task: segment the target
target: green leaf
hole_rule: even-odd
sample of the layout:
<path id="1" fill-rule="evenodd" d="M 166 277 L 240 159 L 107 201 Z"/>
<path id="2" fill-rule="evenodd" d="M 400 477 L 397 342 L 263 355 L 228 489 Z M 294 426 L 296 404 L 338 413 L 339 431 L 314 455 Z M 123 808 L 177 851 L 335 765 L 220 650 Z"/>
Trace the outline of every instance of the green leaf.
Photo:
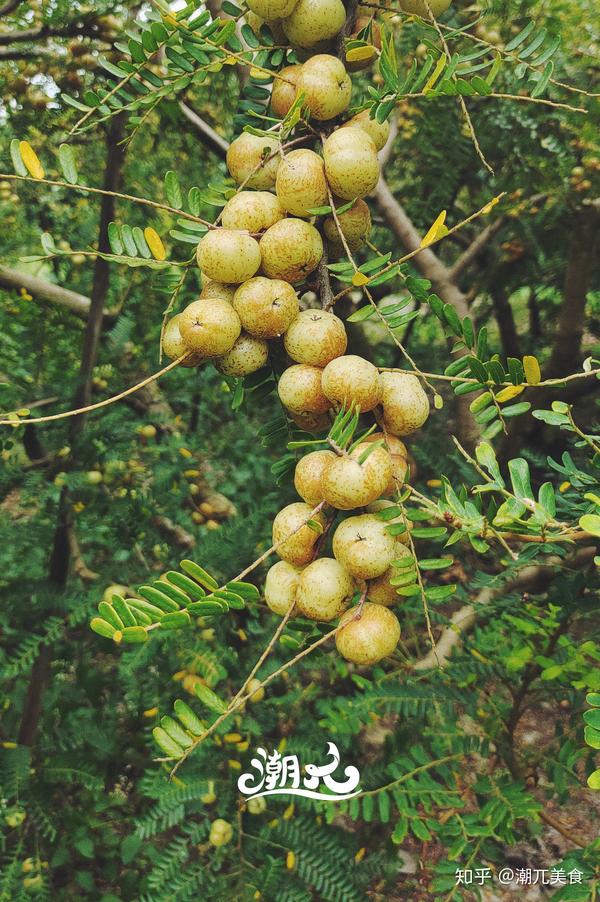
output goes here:
<path id="1" fill-rule="evenodd" d="M 155 741 L 159 746 L 169 757 L 180 758 L 183 754 L 183 748 L 178 743 L 173 740 L 165 730 L 160 727 L 155 727 L 152 731 L 153 736 Z"/>
<path id="2" fill-rule="evenodd" d="M 366 320 L 372 317 L 375 313 L 374 308 L 369 304 L 360 308 L 348 317 L 347 318 L 347 322 L 361 322 Z"/>
<path id="3" fill-rule="evenodd" d="M 191 622 L 190 616 L 187 610 L 183 611 L 176 611 L 165 615 L 160 622 L 160 629 L 176 629 L 189 626 Z"/>
<path id="4" fill-rule="evenodd" d="M 438 570 L 445 569 L 450 566 L 451 566 L 454 560 L 451 556 L 446 558 L 428 559 L 423 559 L 419 561 L 419 566 L 421 570 Z"/>
<path id="5" fill-rule="evenodd" d="M 218 583 L 208 572 L 194 562 L 186 559 L 180 562 L 181 569 L 189 576 L 193 578 L 198 583 L 211 591 L 213 591 L 218 588 Z"/>
<path id="6" fill-rule="evenodd" d="M 196 684 L 194 690 L 199 699 L 211 710 L 220 714 L 225 712 L 227 710 L 227 706 L 213 691 L 203 684 Z"/>
<path id="7" fill-rule="evenodd" d="M 529 467 L 527 461 L 522 458 L 516 458 L 508 461 L 508 467 L 515 496 L 521 499 L 533 499 L 533 492 L 530 481 Z"/>
<path id="8" fill-rule="evenodd" d="M 174 702 L 174 709 L 175 713 L 186 729 L 195 735 L 201 735 L 204 729 L 204 727 L 202 723 L 191 708 L 183 701 L 179 699 Z"/>
<path id="9" fill-rule="evenodd" d="M 600 769 L 596 769 L 587 779 L 587 783 L 590 788 L 594 790 L 600 790 Z"/>
<path id="10" fill-rule="evenodd" d="M 429 601 L 436 602 L 442 601 L 454 595 L 456 591 L 456 585 L 450 585 L 446 586 L 438 586 L 431 588 L 427 588 L 425 593 L 426 597 Z"/>
<path id="11" fill-rule="evenodd" d="M 112 639 L 116 631 L 115 627 L 108 622 L 101 618 L 96 617 L 91 620 L 90 625 L 91 629 L 99 635 L 107 638 Z"/>
<path id="12" fill-rule="evenodd" d="M 584 730 L 584 737 L 586 744 L 595 749 L 600 749 L 600 730 L 588 725 Z"/>
<path id="13" fill-rule="evenodd" d="M 67 144 L 62 143 L 59 147 L 58 155 L 61 167 L 67 183 L 76 184 L 78 180 L 78 175 L 72 148 Z"/>
<path id="14" fill-rule="evenodd" d="M 122 641 L 129 643 L 141 643 L 145 642 L 149 639 L 149 635 L 146 629 L 142 626 L 132 626 L 130 627 L 125 627 L 122 632 Z"/>
<path id="15" fill-rule="evenodd" d="M 15 138 L 10 142 L 10 154 L 14 169 L 17 175 L 28 177 L 28 171 L 24 164 L 21 156 L 19 139 Z"/>
<path id="16" fill-rule="evenodd" d="M 586 532 L 588 532 L 595 536 L 600 537 L 600 516 L 593 514 L 588 514 L 583 516 L 579 520 L 579 526 Z"/>
<path id="17" fill-rule="evenodd" d="M 486 442 L 481 442 L 476 448 L 476 458 L 478 463 L 489 472 L 498 484 L 504 487 L 504 481 L 501 475 L 495 452 L 491 445 Z"/>
<path id="18" fill-rule="evenodd" d="M 176 172 L 170 170 L 165 175 L 165 190 L 168 202 L 170 206 L 179 209 L 183 209 L 183 197 L 178 177 Z"/>
<path id="19" fill-rule="evenodd" d="M 593 708 L 584 712 L 583 717 L 585 723 L 594 728 L 600 730 L 600 709 Z"/>
<path id="20" fill-rule="evenodd" d="M 446 535 L 447 531 L 447 527 L 426 527 L 428 528 L 419 527 L 412 530 L 412 536 L 415 538 L 440 538 Z"/>

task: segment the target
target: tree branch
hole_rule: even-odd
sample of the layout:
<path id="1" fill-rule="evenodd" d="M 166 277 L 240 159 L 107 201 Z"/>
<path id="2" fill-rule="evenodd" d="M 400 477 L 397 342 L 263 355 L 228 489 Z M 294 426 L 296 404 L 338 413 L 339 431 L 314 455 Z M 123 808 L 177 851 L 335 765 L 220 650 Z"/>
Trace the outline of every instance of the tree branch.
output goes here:
<path id="1" fill-rule="evenodd" d="M 222 159 L 224 160 L 230 143 L 220 135 L 186 103 L 180 100 L 179 107 L 184 116 L 194 127 L 199 134 L 202 142 L 206 147 Z"/>
<path id="2" fill-rule="evenodd" d="M 90 308 L 90 298 L 37 277 L 21 271 L 0 266 L 0 287 L 10 290 L 19 290 L 23 288 L 31 295 L 38 300 L 66 308 L 81 318 L 86 319 Z"/>
<path id="3" fill-rule="evenodd" d="M 505 221 L 505 217 L 501 216 L 486 226 L 473 240 L 470 244 L 449 269 L 449 275 L 453 282 L 457 282 L 463 271 L 473 262 L 503 225 Z"/>

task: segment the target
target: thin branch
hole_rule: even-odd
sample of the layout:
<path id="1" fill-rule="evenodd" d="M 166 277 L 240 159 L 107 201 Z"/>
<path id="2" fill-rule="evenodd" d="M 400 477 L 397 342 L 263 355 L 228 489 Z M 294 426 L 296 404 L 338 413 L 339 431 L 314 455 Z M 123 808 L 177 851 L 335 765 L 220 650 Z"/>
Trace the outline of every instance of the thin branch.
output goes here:
<path id="1" fill-rule="evenodd" d="M 220 135 L 185 102 L 180 101 L 179 107 L 184 116 L 194 127 L 199 134 L 202 141 L 208 148 L 218 155 L 221 159 L 225 159 L 226 154 L 230 143 Z"/>
<path id="2" fill-rule="evenodd" d="M 457 282 L 462 273 L 477 257 L 501 228 L 506 221 L 504 216 L 501 216 L 486 226 L 473 240 L 470 244 L 449 269 L 449 275 L 453 282 Z"/>

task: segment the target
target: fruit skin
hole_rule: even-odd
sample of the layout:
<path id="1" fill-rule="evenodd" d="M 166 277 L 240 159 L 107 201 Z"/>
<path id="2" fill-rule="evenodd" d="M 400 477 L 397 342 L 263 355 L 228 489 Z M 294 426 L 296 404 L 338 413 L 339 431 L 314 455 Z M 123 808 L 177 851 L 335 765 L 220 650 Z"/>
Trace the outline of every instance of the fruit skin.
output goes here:
<path id="1" fill-rule="evenodd" d="M 293 12 L 282 21 L 284 32 L 291 43 L 296 46 L 308 49 L 316 47 L 322 42 L 332 39 L 337 35 L 345 24 L 346 12 L 342 0 L 300 0 L 296 4 Z"/>
<path id="2" fill-rule="evenodd" d="M 253 135 L 247 132 L 243 132 L 230 145 L 227 151 L 226 158 L 228 170 L 238 185 L 244 183 L 244 188 L 269 189 L 274 187 L 280 159 L 277 154 L 269 159 L 266 158 L 279 148 L 279 142 L 275 139 Z"/>
<path id="3" fill-rule="evenodd" d="M 241 332 L 241 323 L 237 314 L 228 302 L 217 298 L 194 301 L 182 312 L 180 329 L 182 337 L 188 348 L 206 357 L 218 357 L 228 352 L 233 346 Z"/>
<path id="4" fill-rule="evenodd" d="M 272 565 L 266 576 L 264 591 L 265 600 L 270 610 L 281 616 L 285 615 L 290 608 L 294 609 L 298 582 L 302 570 L 287 561 L 281 560 Z"/>
<path id="5" fill-rule="evenodd" d="M 394 557 L 395 547 L 394 539 L 386 530 L 386 523 L 380 520 L 374 514 L 362 514 L 345 519 L 341 522 L 334 533 L 332 545 L 334 555 L 339 562 L 354 577 L 359 580 L 372 579 L 382 575 L 389 567 Z"/>
<path id="6" fill-rule="evenodd" d="M 379 179 L 380 169 L 375 143 L 363 128 L 355 126 L 336 130 L 326 139 L 323 149 L 326 176 L 333 193 L 345 200 L 364 196 L 374 189 Z"/>
<path id="7" fill-rule="evenodd" d="M 271 109 L 274 115 L 280 118 L 284 118 L 295 101 L 297 92 L 297 83 L 303 67 L 300 65 L 285 66 L 279 73 L 280 78 L 276 78 L 272 89 L 271 98 Z"/>
<path id="8" fill-rule="evenodd" d="M 180 331 L 180 327 L 182 320 L 182 314 L 177 314 L 170 319 L 167 323 L 164 331 L 162 343 L 162 348 L 167 357 L 171 359 L 176 359 L 189 350 L 189 349 L 184 341 Z"/>
<path id="9" fill-rule="evenodd" d="M 331 558 L 320 558 L 307 566 L 302 572 L 298 583 L 296 599 L 299 612 L 310 619 L 327 622 L 336 618 L 348 607 L 354 591 L 354 583 L 349 573 L 335 560 Z"/>
<path id="10" fill-rule="evenodd" d="M 324 367 L 332 360 L 343 355 L 347 347 L 347 336 L 343 322 L 332 313 L 321 310 L 311 310 L 300 311 L 296 318 L 289 327 L 284 338 L 285 349 L 291 358 L 298 363 L 307 364 L 313 366 Z"/>
<path id="11" fill-rule="evenodd" d="M 219 818 L 212 822 L 209 835 L 209 841 L 213 846 L 218 847 L 225 845 L 231 841 L 233 834 L 233 828 L 231 824 L 223 819 Z"/>
<path id="12" fill-rule="evenodd" d="M 339 225 L 350 251 L 356 251 L 363 245 L 371 230 L 371 219 L 369 207 L 363 199 L 357 199 L 355 203 L 350 209 L 337 214 Z M 335 218 L 331 215 L 326 217 L 323 224 L 323 230 L 330 246 L 340 257 L 346 253 L 341 240 Z"/>
<path id="13" fill-rule="evenodd" d="M 285 17 L 290 15 L 296 6 L 297 0 L 250 0 L 247 4 L 250 10 L 267 22 Z"/>
<path id="14" fill-rule="evenodd" d="M 221 221 L 224 228 L 229 229 L 247 231 L 254 233 L 264 231 L 276 222 L 284 218 L 285 212 L 276 196 L 267 191 L 240 191 L 229 200 L 222 211 Z"/>
<path id="15" fill-rule="evenodd" d="M 259 338 L 274 338 L 284 333 L 297 316 L 299 311 L 298 298 L 292 286 L 286 281 L 278 279 L 270 279 L 259 276 L 244 282 L 235 293 L 233 306 L 239 317 L 244 328 L 249 334 Z"/>
<path id="16" fill-rule="evenodd" d="M 400 0 L 399 6 L 405 13 L 416 14 L 421 16 L 429 21 L 430 15 L 427 7 L 428 5 L 434 17 L 436 18 L 448 9 L 453 0 L 428 0 L 427 4 L 422 0 Z"/>
<path id="17" fill-rule="evenodd" d="M 208 232 L 199 243 L 197 250 L 197 262 L 202 271 L 211 279 L 222 282 L 231 283 L 240 283 L 253 277 L 261 265 L 261 254 L 258 242 L 248 234 L 232 230 L 222 229 L 215 229 Z"/>
<path id="18" fill-rule="evenodd" d="M 289 152 L 281 161 L 278 170 L 276 180 L 276 194 L 282 208 L 287 212 L 299 217 L 307 218 L 312 215 L 309 210 L 326 204 L 328 199 L 328 191 L 322 158 L 312 150 L 302 149 Z"/>
<path id="19" fill-rule="evenodd" d="M 352 404 L 357 405 L 361 412 L 367 412 L 374 409 L 381 402 L 383 395 L 383 387 L 377 368 L 367 360 L 356 355 L 346 355 L 336 358 L 326 365 L 323 371 L 322 384 L 324 394 L 333 402 L 347 408 Z"/>
<path id="20" fill-rule="evenodd" d="M 323 472 L 321 483 L 323 498 L 329 505 L 341 510 L 350 510 L 367 505 L 379 497 L 389 481 L 392 470 L 391 457 L 384 448 L 375 448 L 361 465 L 358 460 L 369 445 L 360 443 L 348 456 L 337 457 Z"/>
<path id="21" fill-rule="evenodd" d="M 428 418 L 430 409 L 429 400 L 417 376 L 409 373 L 381 373 L 381 381 L 383 388 L 383 396 L 382 401 L 385 427 L 388 432 L 394 435 L 401 436 L 411 434 L 421 427 Z"/>
<path id="22" fill-rule="evenodd" d="M 247 686 L 247 690 L 252 693 L 249 698 L 250 703 L 255 703 L 259 702 L 263 699 L 265 695 L 265 691 L 264 687 L 260 685 L 260 680 L 254 678 L 249 681 Z"/>
<path id="23" fill-rule="evenodd" d="M 395 501 L 383 499 L 379 499 L 368 504 L 366 509 L 368 513 L 376 513 L 392 506 L 397 506 Z M 413 527 L 413 522 L 407 519 L 406 525 L 403 517 L 399 515 L 390 520 L 385 521 L 389 525 L 405 524 L 410 531 Z M 397 545 L 409 546 L 410 542 L 407 530 L 394 537 Z M 401 556 L 403 549 L 396 549 L 400 552 L 395 556 Z"/>
<path id="24" fill-rule="evenodd" d="M 345 627 L 336 634 L 336 646 L 340 654 L 347 660 L 361 666 L 374 664 L 393 653 L 400 638 L 401 631 L 398 619 L 392 611 L 380 605 L 367 602 L 363 605 L 360 618 L 356 619 L 355 609 L 349 609 L 342 617 L 339 624 Z"/>
<path id="25" fill-rule="evenodd" d="M 302 364 L 296 364 L 285 370 L 278 381 L 278 394 L 284 407 L 294 413 L 324 413 L 331 406 L 328 398 L 324 395 L 321 385 L 322 372 L 320 368 Z"/>
<path id="26" fill-rule="evenodd" d="M 309 520 L 314 520 L 324 528 L 325 524 L 325 518 L 321 511 L 312 514 L 313 509 L 308 504 L 301 502 L 295 502 L 282 509 L 276 516 L 273 522 L 273 544 L 278 546 L 277 553 L 283 560 L 300 567 L 310 563 L 319 534 L 305 524 Z"/>
<path id="27" fill-rule="evenodd" d="M 215 367 L 223 374 L 236 377 L 246 376 L 260 369 L 267 364 L 268 356 L 268 349 L 267 342 L 262 339 L 242 333 L 228 352 L 224 355 L 215 359 Z"/>
<path id="28" fill-rule="evenodd" d="M 282 279 L 291 283 L 301 282 L 317 267 L 323 255 L 323 243 L 319 233 L 315 227 L 301 219 L 287 218 L 276 223 L 267 230 L 260 240 L 259 245 L 262 258 L 262 270 L 267 277 L 278 279 Z"/>
<path id="29" fill-rule="evenodd" d="M 398 602 L 400 598 L 397 593 L 396 587 L 390 584 L 390 579 L 400 577 L 404 571 L 400 568 L 390 566 L 385 572 L 378 577 L 368 582 L 367 591 L 367 597 L 370 602 L 388 607 Z M 394 560 L 399 559 L 412 557 L 411 552 L 405 547 L 396 545 L 394 552 Z"/>
<path id="30" fill-rule="evenodd" d="M 328 54 L 317 54 L 305 62 L 299 75 L 297 85 L 297 91 L 305 94 L 305 104 L 309 109 L 312 117 L 320 121 L 329 120 L 341 114 L 349 106 L 352 90 L 352 84 L 343 64 L 338 58 Z"/>
<path id="31" fill-rule="evenodd" d="M 219 298 L 227 301 L 231 303 L 238 286 L 236 284 L 224 283 L 209 279 L 203 278 L 203 282 L 201 292 L 199 296 L 200 299 L 211 298 Z"/>
<path id="32" fill-rule="evenodd" d="M 386 143 L 389 136 L 390 129 L 390 125 L 388 121 L 380 123 L 375 119 L 371 118 L 368 110 L 363 110 L 355 115 L 347 122 L 343 124 L 342 128 L 355 127 L 359 127 L 369 135 L 373 141 L 377 151 L 380 151 Z"/>
<path id="33" fill-rule="evenodd" d="M 319 450 L 307 454 L 299 460 L 295 468 L 294 483 L 298 495 L 308 504 L 314 507 L 323 500 L 321 481 L 324 470 L 336 457 L 333 451 Z"/>
<path id="34" fill-rule="evenodd" d="M 383 494 L 387 496 L 391 496 L 395 494 L 397 488 L 404 483 L 408 468 L 408 450 L 402 441 L 395 436 L 390 434 L 387 436 L 383 433 L 373 433 L 364 439 L 364 443 L 371 443 L 383 441 L 385 449 L 391 454 L 393 469 L 392 476 Z"/>

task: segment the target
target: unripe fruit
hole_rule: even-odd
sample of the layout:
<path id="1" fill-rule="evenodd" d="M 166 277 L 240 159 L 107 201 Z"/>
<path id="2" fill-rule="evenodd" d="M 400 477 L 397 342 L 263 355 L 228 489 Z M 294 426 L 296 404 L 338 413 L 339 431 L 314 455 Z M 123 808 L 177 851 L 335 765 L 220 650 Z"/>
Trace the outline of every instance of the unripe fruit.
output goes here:
<path id="1" fill-rule="evenodd" d="M 239 287 L 234 296 L 233 306 L 239 317 L 244 328 L 251 335 L 261 338 L 272 338 L 283 334 L 298 315 L 299 308 L 297 296 L 292 286 L 286 281 L 261 277 L 256 277 L 247 281 Z"/>
<path id="2" fill-rule="evenodd" d="M 313 509 L 307 503 L 297 502 L 288 505 L 277 514 L 273 523 L 273 544 L 278 546 L 276 550 L 278 555 L 285 561 L 299 567 L 304 566 L 312 560 L 315 545 L 320 534 L 305 524 L 310 520 L 316 521 L 323 529 L 325 525 L 325 518 L 321 511 L 312 514 Z"/>
<path id="3" fill-rule="evenodd" d="M 391 565 L 383 574 L 376 578 L 369 581 L 367 589 L 367 597 L 370 602 L 386 606 L 390 606 L 396 603 L 400 600 L 397 592 L 397 586 L 391 585 L 390 580 L 401 576 L 404 571 Z M 399 546 L 395 543 L 394 556 L 394 560 L 405 558 L 412 558 L 411 552 L 403 546 Z"/>
<path id="4" fill-rule="evenodd" d="M 335 459 L 336 455 L 332 451 L 324 450 L 318 450 L 310 453 L 301 458 L 295 467 L 294 483 L 297 493 L 308 504 L 314 507 L 320 503 L 323 499 L 321 484 L 322 475 L 327 466 Z"/>
<path id="5" fill-rule="evenodd" d="M 429 8 L 434 17 L 437 17 L 447 10 L 451 4 L 453 0 L 427 0 L 427 3 L 422 0 L 400 0 L 399 6 L 405 13 L 416 14 L 430 21 L 430 17 Z"/>
<path id="6" fill-rule="evenodd" d="M 347 336 L 343 322 L 333 314 L 322 310 L 312 309 L 300 312 L 296 319 L 290 325 L 284 339 L 285 348 L 290 357 L 296 362 L 320 367 L 324 367 L 332 360 L 343 355 L 347 346 Z"/>
<path id="7" fill-rule="evenodd" d="M 367 602 L 363 605 L 360 618 L 355 620 L 356 612 L 352 608 L 341 617 L 340 624 L 344 627 L 336 634 L 336 648 L 345 659 L 358 665 L 372 665 L 393 653 L 397 646 L 401 633 L 399 621 L 393 612 L 383 606 Z"/>
<path id="8" fill-rule="evenodd" d="M 347 456 L 339 456 L 324 470 L 321 482 L 323 497 L 326 502 L 337 509 L 350 510 L 368 505 L 380 496 L 388 483 L 392 472 L 392 463 L 390 455 L 384 448 L 375 448 L 361 465 L 358 461 L 369 446 L 361 443 Z"/>
<path id="9" fill-rule="evenodd" d="M 285 67 L 278 73 L 280 77 L 275 79 L 271 95 L 271 109 L 274 115 L 280 118 L 284 118 L 295 101 L 297 92 L 297 83 L 302 69 L 302 65 L 294 65 Z"/>
<path id="10" fill-rule="evenodd" d="M 375 144 L 368 134 L 361 128 L 354 126 L 339 129 L 331 134 L 324 143 L 323 153 L 327 179 L 334 194 L 345 200 L 349 200 L 366 195 L 375 187 L 379 179 L 380 168 Z"/>
<path id="11" fill-rule="evenodd" d="M 277 197 L 282 208 L 295 216 L 307 218 L 312 215 L 309 210 L 326 204 L 328 197 L 328 189 L 325 177 L 323 159 L 311 150 L 301 149 L 286 154 L 279 165 L 276 181 L 276 189 Z"/>
<path id="12" fill-rule="evenodd" d="M 214 361 L 216 369 L 223 374 L 240 378 L 248 375 L 260 369 L 267 364 L 268 356 L 268 349 L 267 342 L 262 339 L 242 333 L 228 352 Z"/>
<path id="13" fill-rule="evenodd" d="M 381 380 L 383 388 L 383 396 L 382 401 L 385 427 L 388 432 L 400 436 L 411 434 L 422 426 L 429 416 L 429 400 L 418 378 L 411 373 L 386 372 L 381 374 Z"/>
<path id="14" fill-rule="evenodd" d="M 208 805 L 213 804 L 217 800 L 217 796 L 214 790 L 214 785 L 213 781 L 209 781 L 209 787 L 208 791 L 200 796 L 201 803 Z M 196 680 L 202 680 L 194 675 L 189 675 L 196 677 Z M 184 680 L 184 688 L 185 686 L 185 681 L 186 677 Z"/>
<path id="15" fill-rule="evenodd" d="M 209 837 L 209 841 L 213 846 L 218 847 L 225 845 L 232 839 L 233 833 L 233 828 L 231 824 L 223 819 L 219 818 L 211 823 Z"/>
<path id="16" fill-rule="evenodd" d="M 379 520 L 374 514 L 362 514 L 342 521 L 335 531 L 332 544 L 334 556 L 357 580 L 374 579 L 386 571 L 394 558 L 395 544 L 393 537 L 386 531 L 386 523 Z"/>
<path id="17" fill-rule="evenodd" d="M 221 220 L 224 229 L 240 230 L 254 233 L 264 231 L 285 216 L 285 212 L 276 196 L 266 191 L 240 191 L 229 200 L 223 210 Z"/>
<path id="18" fill-rule="evenodd" d="M 319 368 L 301 364 L 290 366 L 281 376 L 278 383 L 278 393 L 282 404 L 293 413 L 324 413 L 331 406 L 329 401 L 322 391 L 321 378 L 323 371 Z"/>
<path id="19" fill-rule="evenodd" d="M 262 270 L 269 278 L 282 279 L 291 283 L 301 282 L 317 267 L 323 255 L 323 244 L 320 234 L 314 226 L 300 219 L 287 218 L 276 223 L 267 230 L 262 237 L 259 245 L 262 256 Z"/>
<path id="20" fill-rule="evenodd" d="M 313 620 L 330 621 L 337 617 L 349 606 L 354 590 L 354 583 L 349 573 L 335 560 L 331 558 L 320 558 L 307 566 L 302 572 L 298 583 L 297 594 L 297 605 L 301 614 Z"/>
<path id="21" fill-rule="evenodd" d="M 377 368 L 367 360 L 356 355 L 346 355 L 333 359 L 323 370 L 322 388 L 325 395 L 330 401 L 347 408 L 355 404 L 363 413 L 372 410 L 381 402 L 383 394 L 383 388 Z"/>
<path id="22" fill-rule="evenodd" d="M 350 209 L 337 214 L 339 226 L 351 252 L 357 250 L 363 245 L 371 230 L 371 218 L 369 208 L 365 201 L 359 198 Z M 335 218 L 331 215 L 324 220 L 323 229 L 326 237 L 336 248 L 339 244 L 344 251 Z"/>
<path id="23" fill-rule="evenodd" d="M 203 278 L 201 292 L 199 296 L 200 299 L 213 298 L 218 298 L 227 301 L 231 303 L 238 286 L 235 284 L 225 283 Z"/>
<path id="24" fill-rule="evenodd" d="M 295 605 L 297 585 L 301 573 L 301 569 L 284 560 L 281 560 L 272 565 L 266 576 L 264 591 L 265 600 L 270 610 L 281 616 L 285 615 Z"/>
<path id="25" fill-rule="evenodd" d="M 338 58 L 328 54 L 318 54 L 309 59 L 303 66 L 298 78 L 298 91 L 305 94 L 305 104 L 309 109 L 312 117 L 320 121 L 329 120 L 341 114 L 349 106 L 352 89 L 352 84 L 343 64 Z"/>
<path id="26" fill-rule="evenodd" d="M 265 694 L 265 690 L 263 686 L 261 686 L 260 680 L 253 678 L 249 682 L 247 687 L 248 691 L 252 693 L 249 698 L 250 703 L 255 703 L 259 702 L 264 698 Z"/>
<path id="27" fill-rule="evenodd" d="M 282 24 L 285 33 L 291 43 L 302 48 L 312 48 L 335 37 L 345 24 L 346 12 L 342 0 L 299 0 L 291 14 L 283 20 Z"/>
<path id="28" fill-rule="evenodd" d="M 261 796 L 262 797 L 252 798 L 248 799 L 246 806 L 249 813 L 255 815 L 261 814 L 265 811 L 267 806 L 265 798 Z"/>
<path id="29" fill-rule="evenodd" d="M 216 357 L 227 353 L 233 346 L 241 331 L 241 324 L 237 314 L 228 302 L 217 298 L 192 302 L 181 314 L 180 329 L 182 337 L 187 347 L 205 357 Z"/>
<path id="30" fill-rule="evenodd" d="M 250 188 L 267 189 L 274 187 L 278 167 L 280 159 L 278 152 L 272 157 L 273 152 L 278 150 L 279 144 L 277 139 L 254 135 L 244 132 L 230 144 L 226 155 L 228 170 L 237 184 Z"/>
<path id="31" fill-rule="evenodd" d="M 297 0 L 248 0 L 247 4 L 250 10 L 267 22 L 285 17 L 290 15 L 296 6 Z"/>
<path id="32" fill-rule="evenodd" d="M 103 482 L 103 473 L 99 470 L 91 470 L 86 473 L 87 478 L 87 482 L 92 485 L 97 485 Z"/>
<path id="33" fill-rule="evenodd" d="M 232 230 L 222 229 L 215 229 L 208 232 L 199 243 L 197 250 L 197 261 L 199 266 L 208 277 L 216 281 L 228 283 L 240 283 L 249 279 L 256 273 L 261 263 L 261 254 L 258 242 L 248 234 Z"/>
<path id="34" fill-rule="evenodd" d="M 370 443 L 383 441 L 386 449 L 391 456 L 393 469 L 392 476 L 383 494 L 389 496 L 394 495 L 397 489 L 404 483 L 408 468 L 408 452 L 406 447 L 402 441 L 395 436 L 390 434 L 386 437 L 384 433 L 373 433 L 364 439 L 364 443 Z"/>
<path id="35" fill-rule="evenodd" d="M 373 141 L 377 151 L 381 150 L 387 142 L 390 130 L 390 126 L 388 121 L 380 123 L 375 119 L 370 117 L 369 110 L 363 110 L 354 116 L 343 125 L 342 128 L 353 127 L 359 127 L 369 135 Z"/>

